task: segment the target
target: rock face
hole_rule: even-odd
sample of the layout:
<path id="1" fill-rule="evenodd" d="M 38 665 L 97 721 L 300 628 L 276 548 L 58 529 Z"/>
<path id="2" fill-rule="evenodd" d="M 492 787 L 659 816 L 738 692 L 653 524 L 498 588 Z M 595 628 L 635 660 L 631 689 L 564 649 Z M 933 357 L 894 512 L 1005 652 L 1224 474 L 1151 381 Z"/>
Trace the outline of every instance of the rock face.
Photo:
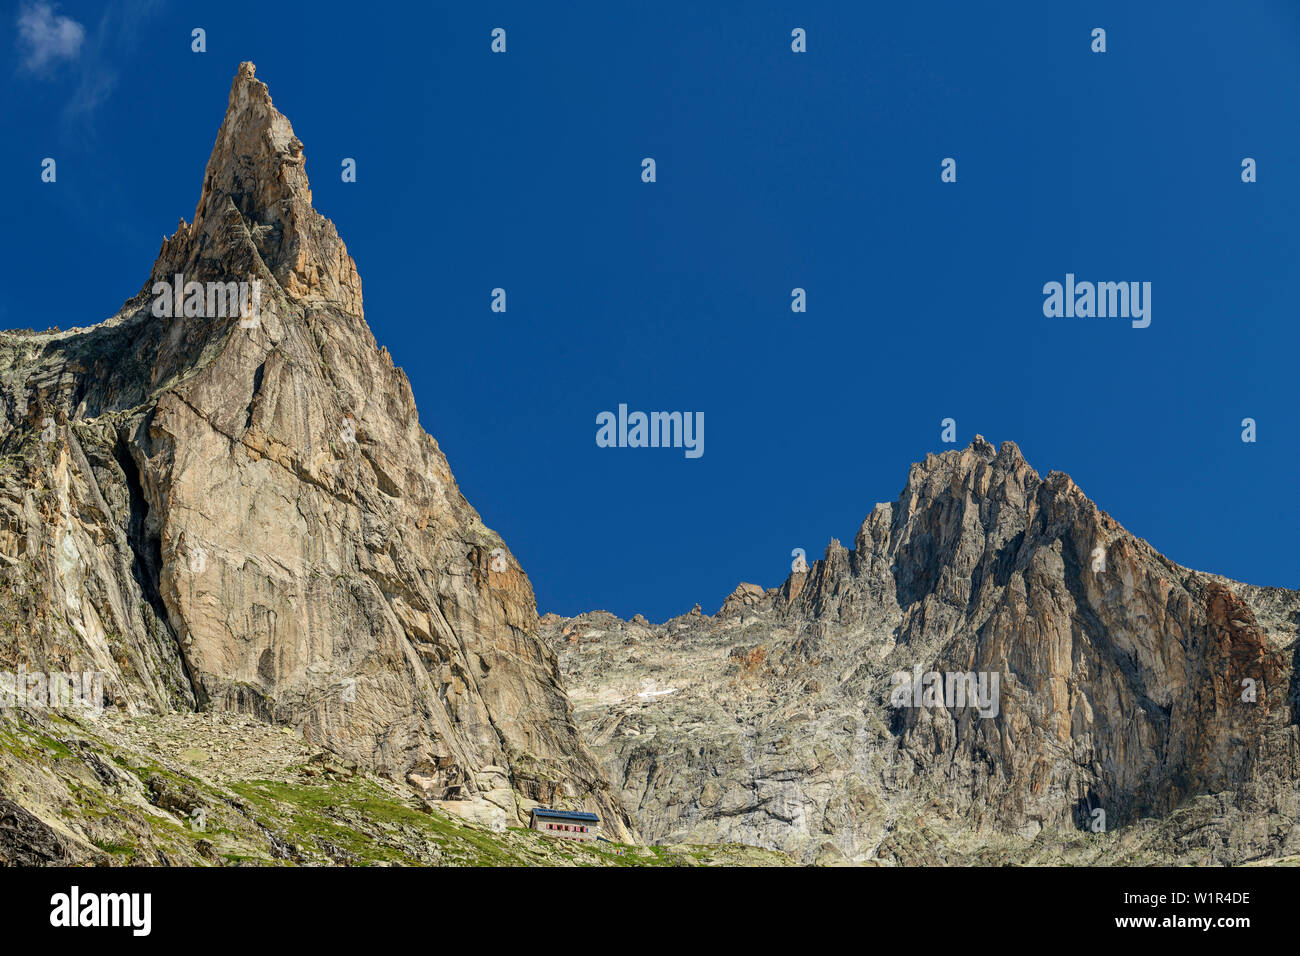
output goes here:
<path id="1" fill-rule="evenodd" d="M 247 63 L 236 76 L 193 219 L 165 240 L 142 291 L 104 323 L 66 332 L 0 333 L 0 672 L 101 672 L 106 719 L 0 720 L 0 863 L 101 862 L 126 840 L 146 859 L 217 860 L 212 841 L 176 841 L 175 825 L 199 803 L 232 805 L 175 761 L 244 761 L 275 756 L 246 726 L 293 730 L 282 768 L 313 752 L 307 778 L 368 776 L 410 823 L 413 805 L 454 813 L 457 834 L 522 822 L 534 803 L 596 811 L 611 837 L 681 844 L 751 843 L 813 862 L 1238 862 L 1300 856 L 1295 670 L 1300 592 L 1247 586 L 1176 566 L 1102 512 L 1062 473 L 1040 478 L 1012 444 L 975 443 L 914 465 L 899 499 L 868 514 L 850 551 L 835 541 L 810 568 L 801 561 L 778 589 L 742 583 L 714 616 L 696 610 L 659 626 L 602 613 L 538 619 L 529 578 L 460 493 L 437 443 L 420 427 L 409 383 L 365 325 L 359 275 L 331 223 L 313 210 L 301 144 Z M 212 716 L 211 746 L 181 748 L 164 776 L 138 734 L 173 719 L 186 741 Z M 317 842 L 314 849 L 274 836 L 272 858 L 346 861 L 366 851 Z M 430 847 L 412 823 L 394 860 L 480 859 Z M 235 791 L 289 826 L 259 769 Z M 360 819 L 367 804 L 360 790 L 338 819 L 320 820 L 323 833 Z M 248 808 L 234 858 L 269 831 Z M 253 290 L 239 315 L 240 282 Z"/>
<path id="2" fill-rule="evenodd" d="M 333 225 L 312 208 L 301 143 L 247 62 L 235 78 L 194 217 L 164 241 L 148 282 L 115 316 L 89 329 L 0 336 L 0 670 L 103 671 L 107 705 L 131 713 L 192 709 L 245 712 L 288 726 L 361 766 L 415 784 L 428 800 L 479 803 L 517 822 L 533 802 L 595 810 L 613 834 L 627 836 L 626 821 L 575 727 L 553 652 L 540 640 L 532 586 L 508 549 L 461 495 L 436 441 L 420 427 L 408 379 L 374 339 L 363 317 L 360 278 Z M 260 282 L 243 316 L 213 300 L 213 284 Z M 188 288 L 173 317 L 157 303 L 176 275 L 204 285 L 192 308 Z"/>
<path id="3" fill-rule="evenodd" d="M 1300 625 L 1300 592 L 1243 585 L 1176 566 L 1098 509 L 1064 473 L 1039 477 L 1010 441 L 997 450 L 978 436 L 970 448 L 933 455 L 914 467 L 897 502 L 875 506 L 849 550 L 833 540 L 823 558 L 770 591 L 743 583 L 713 617 L 694 611 L 657 627 L 602 613 L 544 620 L 582 724 L 645 838 L 678 842 L 738 841 L 783 850 L 806 860 L 909 862 L 1028 860 L 1044 846 L 1117 848 L 1141 858 L 1234 863 L 1300 851 L 1293 659 Z M 977 691 L 982 679 L 994 706 L 968 706 L 953 689 Z M 932 692 L 930 674 L 946 675 Z"/>

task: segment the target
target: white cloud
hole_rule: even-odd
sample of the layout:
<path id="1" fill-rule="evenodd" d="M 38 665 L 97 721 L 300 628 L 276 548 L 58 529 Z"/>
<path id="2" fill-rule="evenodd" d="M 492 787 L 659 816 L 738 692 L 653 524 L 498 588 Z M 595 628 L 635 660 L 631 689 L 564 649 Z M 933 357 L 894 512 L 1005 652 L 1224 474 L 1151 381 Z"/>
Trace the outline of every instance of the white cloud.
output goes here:
<path id="1" fill-rule="evenodd" d="M 26 69 L 33 71 L 39 70 L 51 61 L 62 59 L 72 60 L 78 56 L 85 36 L 85 29 L 82 24 L 68 17 L 56 14 L 52 5 L 46 2 L 38 2 L 24 5 L 20 10 L 17 20 L 19 43 L 23 53 L 23 64 Z"/>

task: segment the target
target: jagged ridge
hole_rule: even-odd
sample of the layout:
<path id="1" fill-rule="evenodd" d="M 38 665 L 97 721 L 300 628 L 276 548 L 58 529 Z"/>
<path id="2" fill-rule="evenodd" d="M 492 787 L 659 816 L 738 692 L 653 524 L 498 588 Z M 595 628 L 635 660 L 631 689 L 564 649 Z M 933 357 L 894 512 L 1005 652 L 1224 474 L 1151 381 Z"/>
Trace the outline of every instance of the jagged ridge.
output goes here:
<path id="1" fill-rule="evenodd" d="M 996 449 L 978 436 L 971 445 L 914 464 L 897 502 L 877 506 L 863 522 L 851 551 L 833 540 L 822 558 L 771 590 L 742 584 L 712 618 L 697 611 L 655 627 L 602 614 L 545 621 L 583 725 L 647 837 L 672 840 L 740 840 L 816 858 L 907 860 L 918 819 L 945 836 L 935 854 L 955 857 L 962 840 L 1031 839 L 1044 829 L 1067 841 L 1104 809 L 1108 828 L 1137 832 L 1199 795 L 1224 794 L 1229 808 L 1212 825 L 1196 824 L 1210 860 L 1238 860 L 1296 852 L 1295 735 L 1291 678 L 1300 607 L 1300 592 L 1250 587 L 1177 566 L 1101 512 L 1064 473 L 1039 477 L 1011 441 Z M 923 672 L 999 674 L 1000 712 L 987 718 L 970 708 L 891 707 L 892 674 Z M 638 681 L 649 678 L 675 692 L 638 697 Z M 1241 700 L 1247 679 L 1257 686 L 1257 700 Z"/>

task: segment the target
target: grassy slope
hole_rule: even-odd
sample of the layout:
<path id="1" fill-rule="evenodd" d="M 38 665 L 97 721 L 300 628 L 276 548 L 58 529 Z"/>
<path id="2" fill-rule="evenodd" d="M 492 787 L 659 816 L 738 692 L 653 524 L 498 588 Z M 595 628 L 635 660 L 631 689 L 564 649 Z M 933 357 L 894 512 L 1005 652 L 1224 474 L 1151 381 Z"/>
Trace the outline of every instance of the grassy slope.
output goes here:
<path id="1" fill-rule="evenodd" d="M 230 762 L 190 763 L 204 751 L 183 747 L 183 735 L 158 735 L 143 745 L 84 720 L 10 712 L 0 720 L 0 794 L 36 816 L 53 832 L 65 855 L 43 861 L 100 865 L 312 865 L 609 866 L 790 865 L 782 854 L 742 846 L 646 847 L 560 841 L 519 827 L 497 832 L 463 821 L 419 800 L 406 787 L 362 774 L 324 759 L 306 756 L 271 776 L 229 779 Z M 0 861 L 14 853 L 0 833 Z M 210 722 L 202 726 L 212 740 Z"/>

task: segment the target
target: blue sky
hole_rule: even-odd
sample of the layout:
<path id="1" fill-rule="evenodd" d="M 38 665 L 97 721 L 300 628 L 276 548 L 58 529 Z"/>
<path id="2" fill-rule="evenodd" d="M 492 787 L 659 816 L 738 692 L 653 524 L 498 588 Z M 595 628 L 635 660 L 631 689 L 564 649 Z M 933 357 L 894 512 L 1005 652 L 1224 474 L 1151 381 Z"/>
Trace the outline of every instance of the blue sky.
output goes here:
<path id="1" fill-rule="evenodd" d="M 1097 503 L 1176 562 L 1254 583 L 1300 587 L 1297 330 L 1300 218 L 1300 6 L 1281 0 L 1223 2 L 830 4 L 515 3 L 403 5 L 128 2 L 5 5 L 0 158 L 8 215 L 0 236 L 0 328 L 89 325 L 110 315 L 144 283 L 162 237 L 191 216 L 237 63 L 251 58 L 303 142 L 316 207 L 335 222 L 363 277 L 367 321 L 411 378 L 423 424 L 439 441 L 466 496 L 509 544 L 534 583 L 542 612 L 601 609 L 662 619 L 700 604 L 712 612 L 739 580 L 779 584 L 796 546 L 817 558 L 833 536 L 849 543 L 874 502 L 895 500 L 911 462 L 942 449 L 940 420 L 955 418 L 959 442 L 1015 440 L 1038 471 L 1066 470 Z M 1152 282 L 1152 323 L 1044 317 L 1042 286 L 1070 272 L 1082 280 Z M 596 414 L 618 408 L 704 412 L 706 452 L 596 447 Z M 341 158 L 357 158 L 357 183 L 341 183 Z M 957 159 L 957 183 L 940 182 L 942 158 Z M 57 158 L 57 183 L 39 181 L 45 156 Z M 1258 183 L 1241 182 L 1242 158 L 1258 161 Z M 191 28 L 206 29 L 207 53 L 191 53 Z M 507 53 L 490 52 L 492 28 L 507 30 Z M 1107 53 L 1090 51 L 1092 28 L 1107 29 Z M 807 289 L 807 313 L 790 311 L 792 288 Z M 1242 418 L 1258 421 L 1258 442 L 1241 442 Z M 494 287 L 507 289 L 507 313 L 489 310 Z M 793 28 L 806 29 L 808 53 L 791 52 Z M 657 182 L 641 182 L 642 158 L 657 160 Z"/>

